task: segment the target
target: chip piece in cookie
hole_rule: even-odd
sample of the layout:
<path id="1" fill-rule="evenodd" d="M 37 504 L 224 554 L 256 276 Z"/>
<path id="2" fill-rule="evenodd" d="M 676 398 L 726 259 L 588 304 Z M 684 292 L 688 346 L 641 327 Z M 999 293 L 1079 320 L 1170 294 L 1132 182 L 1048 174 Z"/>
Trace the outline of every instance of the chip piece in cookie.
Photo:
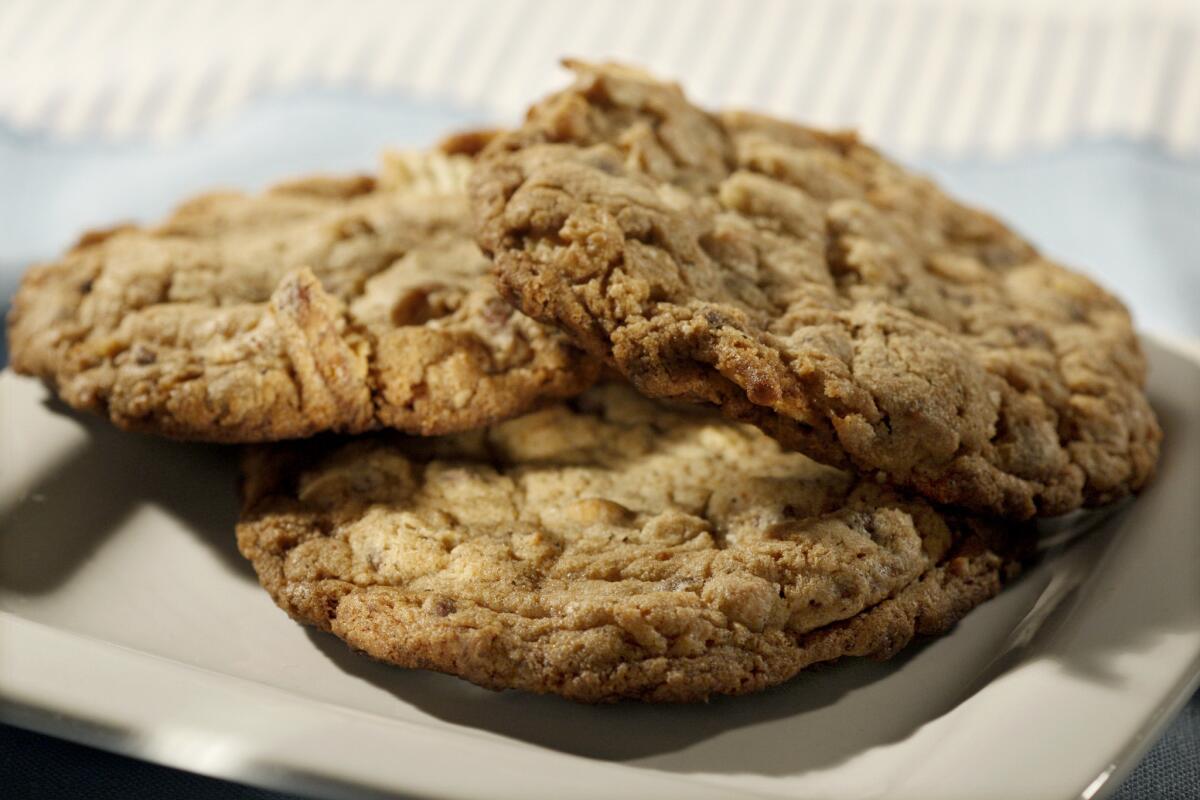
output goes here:
<path id="1" fill-rule="evenodd" d="M 294 618 L 332 632 L 360 651 L 404 667 L 437 669 L 491 688 L 516 688 L 594 702 L 624 698 L 679 702 L 750 692 L 785 681 L 810 664 L 850 655 L 887 658 L 917 635 L 943 633 L 972 608 L 993 595 L 1018 566 L 1010 551 L 1024 527 L 1006 529 L 934 508 L 926 502 L 787 451 L 761 432 L 698 406 L 650 401 L 624 385 L 604 383 L 573 399 L 477 432 L 425 439 L 384 432 L 353 440 L 331 438 L 252 447 L 244 461 L 239 546 L 276 602 Z"/>

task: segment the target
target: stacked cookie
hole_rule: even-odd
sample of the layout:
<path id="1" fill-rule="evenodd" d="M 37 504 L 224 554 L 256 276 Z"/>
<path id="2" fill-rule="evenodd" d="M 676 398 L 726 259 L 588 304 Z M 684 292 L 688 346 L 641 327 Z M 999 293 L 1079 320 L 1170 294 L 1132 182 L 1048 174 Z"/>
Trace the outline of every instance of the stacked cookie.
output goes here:
<path id="1" fill-rule="evenodd" d="M 312 179 L 279 186 L 260 196 L 210 195 L 188 203 L 160 227 L 92 233 L 61 261 L 30 270 L 8 321 L 14 368 L 45 379 L 69 405 L 108 414 L 121 427 L 180 438 L 245 443 L 239 547 L 281 608 L 383 661 L 453 673 L 485 686 L 557 693 L 577 700 L 687 701 L 752 691 L 787 680 L 807 665 L 848 655 L 889 657 L 918 634 L 941 634 L 1017 572 L 1035 517 L 1110 503 L 1142 488 L 1154 470 L 1161 434 L 1144 394 L 1144 362 L 1125 307 L 1089 280 L 1050 261 L 992 217 L 961 205 L 854 139 L 747 113 L 711 114 L 692 105 L 678 88 L 628 68 L 572 63 L 574 84 L 534 106 L 516 131 L 455 136 L 431 153 L 388 157 L 376 179 Z"/>

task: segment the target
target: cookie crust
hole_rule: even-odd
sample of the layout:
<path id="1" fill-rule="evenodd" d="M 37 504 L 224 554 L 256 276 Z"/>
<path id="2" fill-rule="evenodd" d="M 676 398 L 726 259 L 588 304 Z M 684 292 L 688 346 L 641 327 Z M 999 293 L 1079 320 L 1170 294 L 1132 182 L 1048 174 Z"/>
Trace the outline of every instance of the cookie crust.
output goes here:
<path id="1" fill-rule="evenodd" d="M 1153 474 L 1162 433 L 1144 394 L 1145 364 L 1126 308 L 1092 281 L 1048 259 L 990 215 L 963 206 L 846 133 L 827 133 L 748 113 L 710 114 L 690 104 L 678 87 L 625 67 L 571 63 L 576 83 L 532 108 L 524 126 L 491 142 L 471 186 L 481 246 L 495 258 L 501 292 L 528 314 L 560 326 L 591 353 L 608 361 L 647 395 L 712 403 L 815 458 L 909 486 L 936 501 L 1019 518 L 1108 503 L 1142 487 Z"/>
<path id="2" fill-rule="evenodd" d="M 473 161 L 467 156 L 430 152 L 387 156 L 379 177 L 314 177 L 280 184 L 257 196 L 221 192 L 192 199 L 156 228 L 121 227 L 87 234 L 61 261 L 32 268 L 25 276 L 7 322 L 13 369 L 46 380 L 69 406 L 106 415 L 122 428 L 196 440 L 246 442 L 308 436 L 325 430 L 356 432 L 386 426 L 423 434 L 465 430 L 521 413 L 542 400 L 569 396 L 583 390 L 594 378 L 596 366 L 559 333 L 514 311 L 496 292 L 488 273 L 491 265 L 473 243 L 464 183 Z"/>
<path id="3" fill-rule="evenodd" d="M 621 385 L 604 384 L 575 399 L 478 432 L 428 440 L 381 433 L 357 441 L 331 440 L 254 447 L 244 461 L 239 546 L 276 602 L 295 619 L 336 634 L 357 650 L 400 666 L 445 671 L 486 687 L 548 692 L 587 702 L 629 699 L 681 702 L 749 692 L 788 680 L 807 665 L 849 655 L 887 658 L 918 634 L 943 633 L 971 608 L 992 596 L 1017 569 L 1004 541 L 1015 532 L 936 510 L 928 504 L 784 450 L 765 434 L 695 406 L 665 407 Z"/>

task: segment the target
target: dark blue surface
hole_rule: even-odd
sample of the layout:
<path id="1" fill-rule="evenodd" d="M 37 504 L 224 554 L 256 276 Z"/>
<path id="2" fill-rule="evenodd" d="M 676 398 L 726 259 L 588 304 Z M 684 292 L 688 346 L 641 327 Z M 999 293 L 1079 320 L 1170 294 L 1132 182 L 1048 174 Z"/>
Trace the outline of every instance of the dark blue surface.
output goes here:
<path id="1" fill-rule="evenodd" d="M 118 756 L 92 748 L 4 725 L 0 729 L 0 794 L 11 800 L 48 800 L 62 798 L 85 800 L 120 800 L 184 798 L 220 798 L 224 800 L 290 800 L 293 796 L 227 782 Z"/>
<path id="2" fill-rule="evenodd" d="M 251 188 L 304 171 L 372 170 L 381 148 L 427 145 L 448 130 L 484 121 L 465 110 L 360 96 L 309 94 L 263 102 L 236 120 L 171 146 L 67 144 L 31 140 L 0 132 L 0 216 L 6 227 L 0 242 L 0 306 L 5 308 L 25 265 L 60 253 L 86 228 L 124 220 L 156 220 L 187 194 L 219 186 Z M 1177 161 L 1151 149 L 1108 142 L 1001 164 L 929 161 L 922 164 L 956 194 L 1004 216 L 1054 257 L 1083 267 L 1129 302 L 1142 328 L 1200 337 L 1200 257 L 1200 165 Z M 289 797 L 141 762 L 0 725 L 0 796 L 7 798 L 282 798 Z M 1200 798 L 1200 700 L 1197 696 L 1116 794 L 1120 798 Z M 0 365 L 6 362 L 6 350 L 0 344 Z"/>

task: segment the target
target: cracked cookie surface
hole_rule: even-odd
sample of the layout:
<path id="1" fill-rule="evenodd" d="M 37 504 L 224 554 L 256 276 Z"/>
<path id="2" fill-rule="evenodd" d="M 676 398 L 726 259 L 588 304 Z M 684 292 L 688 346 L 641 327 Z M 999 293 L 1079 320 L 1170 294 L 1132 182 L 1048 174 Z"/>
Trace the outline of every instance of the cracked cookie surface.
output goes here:
<path id="1" fill-rule="evenodd" d="M 244 461 L 238 544 L 277 603 L 296 619 L 332 632 L 360 651 L 406 667 L 441 670 L 489 687 L 557 693 L 576 700 L 688 701 L 754 691 L 786 680 L 809 664 L 851 655 L 887 658 L 917 634 L 943 633 L 971 608 L 993 595 L 1016 566 L 992 545 L 1013 534 L 951 513 L 783 449 L 765 434 L 698 406 L 649 401 L 625 385 L 605 383 L 569 400 L 481 431 L 424 439 L 383 432 L 351 441 L 337 438 L 251 447 Z"/>
<path id="2" fill-rule="evenodd" d="M 495 259 L 501 292 L 526 313 L 562 327 L 584 348 L 613 364 L 646 395 L 711 403 L 823 462 L 881 475 L 937 501 L 1014 517 L 1064 513 L 1082 505 L 1103 505 L 1140 488 L 1152 476 L 1162 434 L 1144 394 L 1145 364 L 1126 308 L 1090 280 L 1051 261 L 991 216 L 956 203 L 926 179 L 910 174 L 849 134 L 827 133 L 748 113 L 710 114 L 690 104 L 678 88 L 626 67 L 573 64 L 575 84 L 532 108 L 523 127 L 491 141 L 471 185 L 481 244 Z"/>
<path id="3" fill-rule="evenodd" d="M 523 412 L 541 400 L 575 395 L 592 381 L 597 368 L 561 334 L 516 312 L 497 294 L 488 273 L 491 266 L 473 242 L 464 184 L 472 163 L 468 156 L 434 152 L 389 155 L 378 177 L 317 177 L 281 184 L 261 194 L 215 193 L 192 199 L 156 228 L 127 227 L 88 234 L 61 261 L 32 268 L 23 279 L 8 320 L 12 365 L 19 372 L 44 378 L 71 407 L 107 414 L 120 427 L 187 439 L 244 442 L 301 437 L 327 430 L 354 432 L 385 426 L 426 434 L 469 429 Z"/>

